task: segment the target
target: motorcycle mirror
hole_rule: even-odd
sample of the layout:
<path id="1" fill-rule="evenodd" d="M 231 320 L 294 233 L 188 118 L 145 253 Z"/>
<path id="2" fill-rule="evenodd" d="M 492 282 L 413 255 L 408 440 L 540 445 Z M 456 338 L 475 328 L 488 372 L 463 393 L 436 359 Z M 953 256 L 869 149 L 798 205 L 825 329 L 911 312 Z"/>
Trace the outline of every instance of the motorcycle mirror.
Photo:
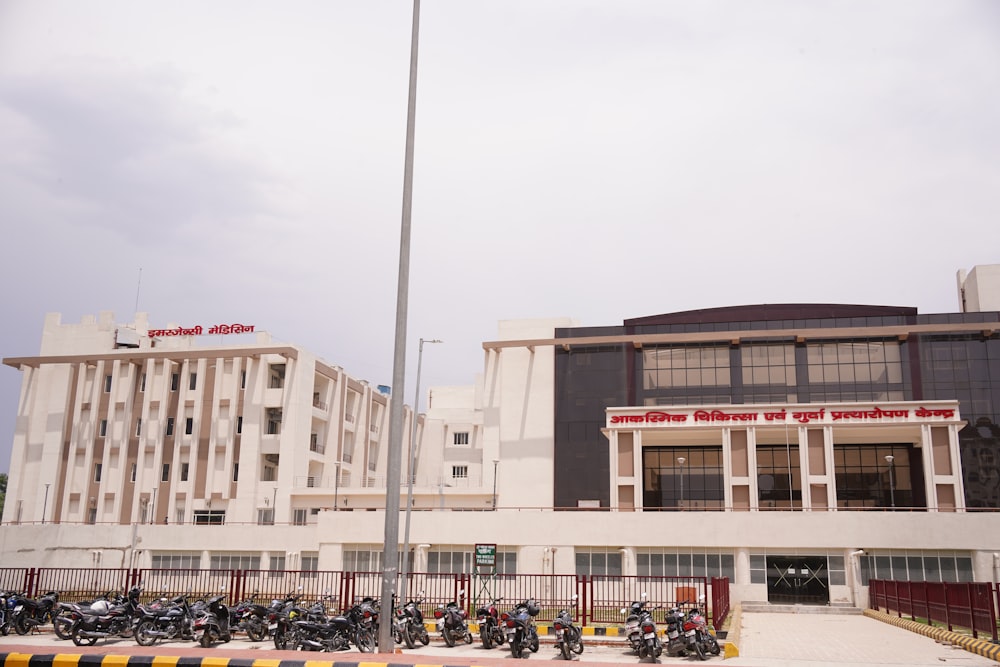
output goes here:
<path id="1" fill-rule="evenodd" d="M 623 615 L 627 613 L 627 610 L 624 608 L 623 607 L 620 611 L 621 614 Z"/>
<path id="2" fill-rule="evenodd" d="M 643 601 L 647 599 L 647 594 L 645 591 L 641 593 L 640 599 L 643 600 Z"/>

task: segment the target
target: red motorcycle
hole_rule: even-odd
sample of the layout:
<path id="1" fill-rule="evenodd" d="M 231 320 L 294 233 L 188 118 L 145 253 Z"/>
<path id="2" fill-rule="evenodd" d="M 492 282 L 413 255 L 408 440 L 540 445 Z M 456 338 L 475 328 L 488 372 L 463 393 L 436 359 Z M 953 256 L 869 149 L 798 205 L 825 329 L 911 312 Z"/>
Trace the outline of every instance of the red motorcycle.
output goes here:
<path id="1" fill-rule="evenodd" d="M 503 598 L 498 598 L 477 610 L 477 616 L 479 624 L 481 640 L 484 648 L 489 649 L 502 646 L 506 642 L 506 637 L 504 632 L 500 625 L 497 604 Z"/>
<path id="2" fill-rule="evenodd" d="M 687 649 L 694 652 L 700 660 L 707 660 L 707 654 L 719 655 L 721 651 L 718 641 L 709 627 L 704 614 L 699 607 L 695 606 L 688 613 L 683 623 L 683 627 Z M 705 599 L 703 595 L 699 599 L 699 603 L 703 603 Z"/>

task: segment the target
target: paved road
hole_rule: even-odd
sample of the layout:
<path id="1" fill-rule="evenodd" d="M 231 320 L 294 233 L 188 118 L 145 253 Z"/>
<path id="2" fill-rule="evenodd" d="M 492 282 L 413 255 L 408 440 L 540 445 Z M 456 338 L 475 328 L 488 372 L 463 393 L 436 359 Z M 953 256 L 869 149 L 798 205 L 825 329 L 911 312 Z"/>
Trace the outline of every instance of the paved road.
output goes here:
<path id="1" fill-rule="evenodd" d="M 867 667 L 871 665 L 896 665 L 910 667 L 939 667 L 951 665 L 997 667 L 998 663 L 960 649 L 940 644 L 924 636 L 859 615 L 743 613 L 739 657 L 725 660 L 725 667 Z M 0 639 L 0 652 L 21 652 L 39 654 L 92 652 L 105 654 L 211 656 L 231 658 L 303 660 L 312 659 L 335 661 L 341 665 L 353 662 L 394 662 L 412 664 L 482 665 L 492 667 L 508 667 L 515 663 L 507 649 L 486 650 L 478 643 L 447 648 L 439 638 L 433 638 L 429 646 L 402 650 L 400 654 L 361 654 L 354 650 L 332 654 L 276 651 L 270 643 L 252 643 L 241 637 L 209 649 L 201 649 L 190 642 L 171 642 L 144 649 L 131 640 L 100 641 L 92 648 L 81 648 L 47 633 L 22 637 L 11 635 Z M 602 667 L 612 664 L 634 665 L 641 662 L 619 639 L 600 639 L 587 637 L 583 654 L 573 660 L 580 667 L 590 664 Z M 528 657 L 532 661 L 563 660 L 550 641 L 543 641 L 540 651 Z M 698 659 L 663 656 L 655 662 L 662 665 L 699 663 Z M 710 662 L 723 663 L 722 657 L 711 657 Z"/>

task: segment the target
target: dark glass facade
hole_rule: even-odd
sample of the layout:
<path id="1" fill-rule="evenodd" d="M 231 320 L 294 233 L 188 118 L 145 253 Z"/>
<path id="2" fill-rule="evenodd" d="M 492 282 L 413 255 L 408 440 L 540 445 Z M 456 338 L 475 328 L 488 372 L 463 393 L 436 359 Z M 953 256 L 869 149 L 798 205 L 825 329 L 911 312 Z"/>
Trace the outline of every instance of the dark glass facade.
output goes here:
<path id="1" fill-rule="evenodd" d="M 967 425 L 959 434 L 967 507 L 1000 509 L 1000 334 L 1000 312 L 919 315 L 915 308 L 826 304 L 780 304 L 691 311 L 626 320 L 621 327 L 558 329 L 555 338 L 681 334 L 669 343 L 557 347 L 555 365 L 555 507 L 571 507 L 586 499 L 609 503 L 608 440 L 599 432 L 605 423 L 605 408 L 631 405 L 673 405 L 925 400 L 958 400 Z M 846 461 L 855 454 L 843 453 L 843 493 L 861 506 L 922 506 L 919 460 L 905 449 L 893 452 L 893 484 L 886 486 L 889 466 L 881 452 L 869 447 L 855 465 Z M 789 462 L 773 451 L 762 474 L 775 478 L 762 505 L 795 506 L 800 498 L 795 479 L 778 481 Z M 903 334 L 879 331 L 879 327 L 907 327 L 917 325 L 974 325 L 982 322 L 983 330 Z M 657 478 L 666 487 L 647 487 L 645 492 L 661 498 L 650 506 L 668 506 L 674 499 L 672 474 Z M 739 332 L 728 340 L 701 341 L 710 332 Z M 899 497 L 885 497 L 886 488 Z"/>

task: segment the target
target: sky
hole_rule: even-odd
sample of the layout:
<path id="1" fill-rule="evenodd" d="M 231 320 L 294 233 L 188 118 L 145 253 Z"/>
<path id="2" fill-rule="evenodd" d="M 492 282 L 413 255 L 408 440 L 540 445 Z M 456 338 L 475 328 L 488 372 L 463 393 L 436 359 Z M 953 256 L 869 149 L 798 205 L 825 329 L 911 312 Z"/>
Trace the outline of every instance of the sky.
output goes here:
<path id="1" fill-rule="evenodd" d="M 1000 261 L 1000 7 L 994 0 L 729 0 L 423 0 L 421 7 L 404 401 L 412 405 L 419 338 L 444 340 L 424 348 L 420 387 L 471 384 L 483 367 L 483 341 L 496 340 L 501 320 L 570 317 L 583 326 L 618 325 L 626 318 L 729 305 L 811 302 L 913 306 L 924 312 L 957 312 L 956 272 Z M 122 324 L 147 311 L 152 326 L 245 322 L 376 385 L 392 382 L 412 0 L 171 0 L 0 0 L 0 357 L 37 355 L 45 313 L 60 312 L 65 323 L 110 310 Z M 8 467 L 22 374 L 6 365 L 0 368 L 0 472 Z"/>

